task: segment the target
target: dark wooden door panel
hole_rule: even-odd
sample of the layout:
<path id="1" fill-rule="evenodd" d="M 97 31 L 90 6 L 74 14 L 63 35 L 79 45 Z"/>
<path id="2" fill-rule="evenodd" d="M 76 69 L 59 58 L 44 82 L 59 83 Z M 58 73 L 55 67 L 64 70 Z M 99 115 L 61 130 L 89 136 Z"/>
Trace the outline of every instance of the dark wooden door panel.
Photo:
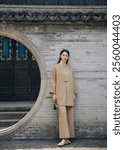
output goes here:
<path id="1" fill-rule="evenodd" d="M 40 85 L 40 74 L 39 69 L 37 63 L 32 56 L 31 52 L 25 48 L 21 43 L 21 45 L 19 50 L 20 52 L 19 54 L 18 51 L 18 45 L 20 45 L 16 41 L 12 40 L 8 39 L 11 43 L 9 49 L 9 53 L 11 53 L 11 58 L 10 59 L 4 58 L 2 58 L 2 51 L 1 51 L 3 47 L 2 45 L 2 41 L 1 39 L 0 46 L 1 44 L 0 55 L 0 101 L 27 101 L 32 100 L 30 101 L 36 100 L 37 96 L 38 96 Z M 4 50 L 6 53 L 5 47 Z M 21 47 L 22 49 L 22 54 L 21 51 Z M 10 55 L 10 54 L 8 55 L 9 57 Z M 19 57 L 20 54 L 20 59 Z"/>

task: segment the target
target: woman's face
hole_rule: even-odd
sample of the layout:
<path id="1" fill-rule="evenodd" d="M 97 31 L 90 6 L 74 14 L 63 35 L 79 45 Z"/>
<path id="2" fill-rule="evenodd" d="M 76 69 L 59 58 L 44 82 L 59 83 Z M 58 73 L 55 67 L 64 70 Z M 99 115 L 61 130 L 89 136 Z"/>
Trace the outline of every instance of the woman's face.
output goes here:
<path id="1" fill-rule="evenodd" d="M 69 58 L 68 53 L 64 52 L 60 55 L 61 60 L 66 63 Z"/>

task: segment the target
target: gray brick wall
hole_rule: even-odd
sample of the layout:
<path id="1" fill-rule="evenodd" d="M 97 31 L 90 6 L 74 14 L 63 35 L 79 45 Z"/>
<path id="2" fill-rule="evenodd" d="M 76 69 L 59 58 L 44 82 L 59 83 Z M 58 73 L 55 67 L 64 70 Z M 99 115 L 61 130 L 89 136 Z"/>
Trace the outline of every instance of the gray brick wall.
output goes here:
<path id="1" fill-rule="evenodd" d="M 76 138 L 85 137 L 106 137 L 107 107 L 107 88 L 107 50 L 106 35 L 107 31 L 106 29 L 106 25 L 102 24 L 97 24 L 92 23 L 86 24 L 50 24 L 28 24 L 22 23 L 24 24 L 14 24 L 14 26 L 11 24 L 8 25 L 8 28 L 16 30 L 20 32 L 26 36 L 30 40 L 31 40 L 38 49 L 43 57 L 47 67 L 48 81 L 48 86 L 49 88 L 50 75 L 52 66 L 57 62 L 59 56 L 59 52 L 64 48 L 69 50 L 71 55 L 69 63 L 75 71 L 75 76 L 78 92 L 75 109 L 75 122 Z M 49 94 L 47 91 L 47 95 L 44 102 L 39 111 L 33 120 L 20 130 L 15 133 L 13 137 L 14 138 L 58 138 L 58 129 L 57 116 L 56 112 L 53 108 L 53 104 Z"/>

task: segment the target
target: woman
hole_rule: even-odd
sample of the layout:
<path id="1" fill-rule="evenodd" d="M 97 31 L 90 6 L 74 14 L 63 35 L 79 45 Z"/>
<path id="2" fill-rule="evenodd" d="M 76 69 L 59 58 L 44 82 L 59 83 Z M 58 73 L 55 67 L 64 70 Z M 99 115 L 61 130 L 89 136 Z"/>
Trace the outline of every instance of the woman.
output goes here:
<path id="1" fill-rule="evenodd" d="M 60 139 L 62 139 L 60 143 L 58 143 L 58 146 L 64 146 L 65 144 L 69 144 L 71 143 L 68 138 L 71 138 L 75 136 L 74 131 L 74 107 L 76 96 L 76 91 L 74 78 L 72 69 L 68 65 L 68 63 L 70 55 L 69 51 L 65 49 L 63 49 L 60 53 L 58 64 L 55 65 L 52 70 L 51 80 L 50 93 L 52 96 L 53 102 L 56 104 L 58 112 L 59 122 L 59 135 Z"/>

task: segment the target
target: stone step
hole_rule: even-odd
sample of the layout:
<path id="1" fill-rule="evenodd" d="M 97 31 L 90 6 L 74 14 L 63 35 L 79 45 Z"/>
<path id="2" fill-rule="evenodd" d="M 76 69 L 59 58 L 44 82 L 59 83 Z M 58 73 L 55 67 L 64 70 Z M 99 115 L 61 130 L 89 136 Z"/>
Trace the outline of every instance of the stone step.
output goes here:
<path id="1" fill-rule="evenodd" d="M 23 101 L 25 102 L 13 102 L 7 101 L 9 102 L 0 102 L 0 129 L 1 129 L 12 126 L 13 125 L 19 121 L 21 119 L 29 112 L 32 107 L 34 103 L 33 101 L 27 102 Z"/>
<path id="2" fill-rule="evenodd" d="M 15 112 L 16 111 L 17 112 L 24 111 L 28 111 L 32 108 L 30 107 L 0 107 L 0 112 Z"/>
<path id="3" fill-rule="evenodd" d="M 31 102 L 0 102 L 0 112 L 15 111 L 29 111 L 32 107 L 34 103 L 35 102 L 29 101 Z"/>
<path id="4" fill-rule="evenodd" d="M 21 119 L 29 112 L 27 111 L 14 111 L 10 112 L 12 111 L 8 111 L 6 112 L 0 112 L 0 120 L 4 119 L 2 120 L 7 119 L 17 119 L 15 118 Z"/>
<path id="5" fill-rule="evenodd" d="M 8 119 L 6 120 L 0 120 L 0 129 L 12 126 L 13 125 L 19 121 L 21 119 L 9 119 L 11 120 Z"/>

